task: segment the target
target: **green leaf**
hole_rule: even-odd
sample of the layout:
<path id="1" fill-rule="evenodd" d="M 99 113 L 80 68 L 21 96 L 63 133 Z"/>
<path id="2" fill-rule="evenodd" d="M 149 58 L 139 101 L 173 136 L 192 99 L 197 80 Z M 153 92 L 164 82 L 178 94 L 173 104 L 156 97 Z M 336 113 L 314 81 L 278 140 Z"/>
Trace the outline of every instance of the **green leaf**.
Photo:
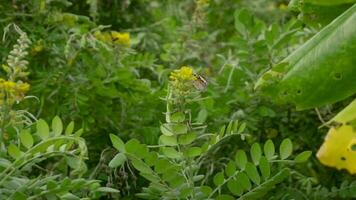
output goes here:
<path id="1" fill-rule="evenodd" d="M 110 136 L 110 139 L 115 149 L 116 149 L 120 152 L 121 152 L 125 153 L 126 151 L 124 142 L 117 136 L 113 134 L 108 135 Z"/>
<path id="2" fill-rule="evenodd" d="M 84 131 L 82 127 L 81 129 L 77 130 L 74 134 L 74 136 L 79 137 L 81 136 Z"/>
<path id="3" fill-rule="evenodd" d="M 251 152 L 251 157 L 254 164 L 257 165 L 259 163 L 262 153 L 260 145 L 258 143 L 254 143 L 251 147 L 250 154 Z"/>
<path id="4" fill-rule="evenodd" d="M 178 134 L 186 134 L 188 130 L 188 128 L 186 124 L 170 124 L 170 129 L 171 129 L 173 133 Z"/>
<path id="5" fill-rule="evenodd" d="M 188 157 L 192 157 L 190 158 L 196 157 L 201 155 L 202 151 L 200 147 L 192 147 L 188 148 L 188 149 L 184 151 L 184 155 Z"/>
<path id="6" fill-rule="evenodd" d="M 240 126 L 237 133 L 239 134 L 243 133 L 243 132 L 246 128 L 246 124 L 244 121 Z"/>
<path id="7" fill-rule="evenodd" d="M 36 124 L 37 134 L 42 140 L 46 140 L 49 136 L 49 127 L 47 123 L 42 119 L 39 119 Z"/>
<path id="8" fill-rule="evenodd" d="M 141 176 L 150 181 L 151 182 L 155 183 L 159 183 L 161 180 L 159 176 L 155 174 L 149 174 L 141 172 L 140 175 Z"/>
<path id="9" fill-rule="evenodd" d="M 185 118 L 185 117 L 184 113 L 180 112 L 177 112 L 171 115 L 171 122 L 178 123 L 184 122 Z"/>
<path id="10" fill-rule="evenodd" d="M 240 196 L 242 194 L 243 190 L 243 189 L 240 182 L 237 180 L 232 180 L 234 179 L 230 180 L 227 182 L 227 186 L 230 192 L 235 195 Z"/>
<path id="11" fill-rule="evenodd" d="M 188 145 L 192 143 L 197 138 L 197 134 L 195 133 L 187 133 L 189 134 L 179 135 L 178 138 L 178 143 L 182 145 Z"/>
<path id="12" fill-rule="evenodd" d="M 34 143 L 34 141 L 29 129 L 23 129 L 20 133 L 20 138 L 22 145 L 28 149 L 32 147 Z"/>
<path id="13" fill-rule="evenodd" d="M 263 75 L 257 83 L 255 87 L 260 87 L 262 91 L 273 99 L 278 102 L 287 102 L 295 104 L 298 110 L 322 106 L 336 102 L 346 98 L 356 93 L 356 69 L 354 52 L 356 52 L 356 30 L 353 25 L 356 24 L 356 3 L 324 28 L 317 34 L 280 62 L 289 63 L 282 72 L 278 72 L 273 68 L 267 72 L 270 76 Z"/>
<path id="14" fill-rule="evenodd" d="M 247 175 L 245 175 L 247 174 L 243 172 L 239 172 L 236 177 L 236 181 L 237 179 L 241 184 L 243 191 L 248 191 L 250 190 L 252 186 L 250 181 Z"/>
<path id="15" fill-rule="evenodd" d="M 163 124 L 160 126 L 160 129 L 162 133 L 163 134 L 167 136 L 173 136 L 174 134 L 172 130 L 170 128 L 169 124 L 167 123 Z"/>
<path id="16" fill-rule="evenodd" d="M 246 165 L 246 170 L 245 168 L 246 173 L 251 180 L 253 182 L 258 185 L 259 185 L 261 180 L 256 167 L 255 165 L 249 162 Z"/>
<path id="17" fill-rule="evenodd" d="M 81 199 L 77 196 L 71 193 L 66 193 L 62 195 L 61 194 L 60 199 L 67 200 L 79 200 Z"/>
<path id="18" fill-rule="evenodd" d="M 245 151 L 241 150 L 238 150 L 236 153 L 235 157 L 235 161 L 238 167 L 243 170 L 243 168 L 244 170 L 247 162 L 247 157 Z"/>
<path id="19" fill-rule="evenodd" d="M 77 169 L 81 167 L 82 163 L 82 159 L 80 157 L 74 156 L 66 156 L 65 159 L 69 167 L 71 167 L 73 169 Z"/>
<path id="20" fill-rule="evenodd" d="M 207 110 L 203 108 L 203 109 L 200 110 L 196 119 L 196 122 L 199 123 L 204 123 L 206 120 L 208 116 L 208 112 Z"/>
<path id="21" fill-rule="evenodd" d="M 125 155 L 126 154 L 119 152 L 121 153 L 116 154 L 114 158 L 109 162 L 109 167 L 114 168 L 121 166 L 127 159 Z"/>
<path id="22" fill-rule="evenodd" d="M 213 191 L 211 187 L 207 186 L 201 186 L 200 188 L 201 192 L 207 196 L 211 194 L 212 190 Z"/>
<path id="23" fill-rule="evenodd" d="M 131 161 L 132 164 L 135 168 L 136 169 L 142 173 L 150 174 L 154 173 L 152 169 L 144 162 L 140 159 L 133 155 L 128 154 L 127 156 L 128 156 Z"/>
<path id="24" fill-rule="evenodd" d="M 19 148 L 13 144 L 11 142 L 10 145 L 8 147 L 8 153 L 12 158 L 16 159 L 20 158 L 23 153 L 24 152 L 21 152 Z"/>
<path id="25" fill-rule="evenodd" d="M 349 123 L 350 122 L 356 120 L 356 114 L 355 116 L 356 110 L 356 99 L 355 99 L 347 106 L 335 116 L 325 124 L 331 124 L 333 122 L 337 122 L 341 124 Z"/>
<path id="26" fill-rule="evenodd" d="M 292 154 L 293 146 L 291 140 L 288 138 L 283 140 L 280 146 L 280 156 L 282 160 L 287 158 Z"/>
<path id="27" fill-rule="evenodd" d="M 224 181 L 224 174 L 223 172 L 219 172 L 215 174 L 213 178 L 213 181 L 216 186 L 222 185 Z"/>
<path id="28" fill-rule="evenodd" d="M 74 124 L 75 125 L 73 121 L 71 122 L 70 122 L 66 128 L 65 133 L 65 135 L 69 135 L 73 133 L 74 128 Z"/>
<path id="29" fill-rule="evenodd" d="M 205 176 L 206 175 L 195 175 L 197 176 L 193 176 L 192 180 L 195 182 L 201 181 Z"/>
<path id="30" fill-rule="evenodd" d="M 159 143 L 164 145 L 171 146 L 176 146 L 177 144 L 177 140 L 176 136 L 172 135 L 174 136 L 170 136 L 162 135 L 159 138 Z"/>
<path id="31" fill-rule="evenodd" d="M 188 129 L 187 125 L 179 123 L 164 123 L 166 124 L 162 124 L 160 128 L 162 133 L 163 134 L 167 136 L 171 136 L 177 134 L 186 134 L 188 130 Z"/>
<path id="32" fill-rule="evenodd" d="M 251 190 L 248 190 L 248 192 L 242 195 L 239 199 L 240 200 L 263 199 L 262 198 L 266 193 L 272 189 L 273 189 L 276 184 L 280 183 L 290 175 L 290 171 L 288 168 L 284 168 L 274 176 L 255 188 Z"/>
<path id="33" fill-rule="evenodd" d="M 260 163 L 259 164 L 259 168 L 261 173 L 265 180 L 270 177 L 270 165 L 266 157 L 261 157 Z"/>
<path id="34" fill-rule="evenodd" d="M 119 193 L 120 191 L 116 189 L 108 187 L 100 187 L 95 190 L 99 192 L 110 193 Z"/>
<path id="35" fill-rule="evenodd" d="M 63 125 L 61 119 L 57 116 L 53 118 L 52 123 L 52 130 L 55 136 L 57 136 L 61 135 L 61 134 L 63 130 Z"/>
<path id="36" fill-rule="evenodd" d="M 214 199 L 219 200 L 234 200 L 236 199 L 232 196 L 224 194 L 220 195 L 219 195 Z"/>
<path id="37" fill-rule="evenodd" d="M 182 153 L 179 152 L 172 147 L 162 147 L 161 149 L 163 154 L 169 158 L 177 159 L 182 157 Z"/>
<path id="38" fill-rule="evenodd" d="M 228 177 L 229 175 L 229 177 L 234 175 L 237 169 L 236 168 L 235 162 L 231 161 L 226 165 L 225 172 Z"/>
<path id="39" fill-rule="evenodd" d="M 299 154 L 295 157 L 294 161 L 298 163 L 306 162 L 308 160 L 312 153 L 311 151 L 305 151 Z"/>
<path id="40" fill-rule="evenodd" d="M 232 131 L 233 121 L 230 121 L 227 127 L 226 128 L 226 132 L 225 130 L 226 135 L 230 135 Z"/>
<path id="41" fill-rule="evenodd" d="M 264 153 L 267 159 L 269 160 L 273 159 L 275 152 L 275 147 L 272 141 L 272 140 L 269 139 L 269 141 L 268 139 L 264 145 Z"/>

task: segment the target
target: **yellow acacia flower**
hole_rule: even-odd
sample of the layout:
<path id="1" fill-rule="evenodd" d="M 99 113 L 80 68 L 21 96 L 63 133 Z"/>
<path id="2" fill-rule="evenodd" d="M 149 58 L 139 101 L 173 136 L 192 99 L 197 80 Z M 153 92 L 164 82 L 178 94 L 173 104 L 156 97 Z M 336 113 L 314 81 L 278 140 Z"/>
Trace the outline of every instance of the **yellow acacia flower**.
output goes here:
<path id="1" fill-rule="evenodd" d="M 2 86 L 5 90 L 9 91 L 15 88 L 16 84 L 15 82 L 9 81 L 5 81 L 2 85 Z"/>
<path id="2" fill-rule="evenodd" d="M 111 31 L 111 36 L 114 43 L 126 46 L 130 46 L 131 44 L 130 34 L 128 33 L 122 33 L 115 31 Z"/>
<path id="3" fill-rule="evenodd" d="M 0 78 L 0 106 L 3 105 L 4 102 L 8 102 L 12 103 L 16 100 L 17 101 L 19 101 L 23 99 L 26 93 L 29 90 L 30 86 L 28 83 L 24 83 L 20 81 L 16 82 L 10 81 L 5 80 Z"/>
<path id="4" fill-rule="evenodd" d="M 279 5 L 279 9 L 282 10 L 287 10 L 288 8 L 289 7 L 285 4 L 283 3 Z"/>
<path id="5" fill-rule="evenodd" d="M 198 0 L 196 1 L 197 5 L 202 6 L 209 4 L 209 0 Z"/>
<path id="6" fill-rule="evenodd" d="M 188 66 L 183 66 L 179 69 L 172 71 L 169 77 L 170 79 L 170 84 L 172 87 L 175 96 L 184 97 L 190 94 L 192 90 L 193 88 L 194 90 L 194 81 L 197 80 L 192 68 Z"/>
<path id="7" fill-rule="evenodd" d="M 17 83 L 16 87 L 16 91 L 17 91 L 21 93 L 25 93 L 29 90 L 30 86 L 28 83 Z"/>
<path id="8" fill-rule="evenodd" d="M 193 69 L 191 67 L 187 66 L 184 66 L 177 70 L 174 70 L 170 75 L 170 79 L 173 81 L 177 80 L 180 81 L 189 81 L 196 80 L 196 77 L 194 76 Z"/>
<path id="9" fill-rule="evenodd" d="M 111 38 L 110 34 L 106 32 L 96 31 L 94 33 L 94 37 L 101 41 L 106 42 L 111 42 Z"/>

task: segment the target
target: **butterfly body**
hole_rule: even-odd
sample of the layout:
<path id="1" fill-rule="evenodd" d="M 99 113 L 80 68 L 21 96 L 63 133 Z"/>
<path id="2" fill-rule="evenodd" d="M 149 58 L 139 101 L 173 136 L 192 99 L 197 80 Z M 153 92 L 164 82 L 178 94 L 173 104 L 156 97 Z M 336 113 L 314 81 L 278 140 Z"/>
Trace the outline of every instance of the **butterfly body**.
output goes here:
<path id="1" fill-rule="evenodd" d="M 195 88 L 200 91 L 204 91 L 207 88 L 208 82 L 204 77 L 198 74 L 194 74 L 194 75 L 196 78 L 193 83 Z"/>

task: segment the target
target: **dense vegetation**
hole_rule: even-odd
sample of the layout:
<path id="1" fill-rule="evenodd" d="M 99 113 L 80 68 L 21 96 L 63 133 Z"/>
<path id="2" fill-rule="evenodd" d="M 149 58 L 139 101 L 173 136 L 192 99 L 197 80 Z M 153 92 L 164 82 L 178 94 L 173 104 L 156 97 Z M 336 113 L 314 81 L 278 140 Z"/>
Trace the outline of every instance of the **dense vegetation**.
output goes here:
<path id="1" fill-rule="evenodd" d="M 356 101 L 352 101 L 356 93 L 356 9 L 355 0 L 238 0 L 101 0 L 33 0 L 2 0 L 0 6 L 1 61 L 0 84 L 0 199 L 31 200 L 44 199 L 215 199 L 221 200 L 240 199 L 356 199 L 356 181 L 352 174 L 356 173 Z"/>

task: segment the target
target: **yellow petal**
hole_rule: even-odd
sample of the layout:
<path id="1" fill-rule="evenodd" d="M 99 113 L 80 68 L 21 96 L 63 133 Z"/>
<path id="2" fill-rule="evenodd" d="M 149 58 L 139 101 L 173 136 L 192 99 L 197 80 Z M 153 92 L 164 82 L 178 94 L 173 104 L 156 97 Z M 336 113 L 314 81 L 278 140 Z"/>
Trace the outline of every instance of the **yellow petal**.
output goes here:
<path id="1" fill-rule="evenodd" d="M 356 131 L 353 126 L 347 125 L 343 125 L 339 127 L 334 127 L 330 129 L 326 137 L 324 142 L 319 150 L 317 154 L 317 158 L 325 165 L 339 169 L 344 169 L 348 170 L 352 174 L 356 174 Z"/>

